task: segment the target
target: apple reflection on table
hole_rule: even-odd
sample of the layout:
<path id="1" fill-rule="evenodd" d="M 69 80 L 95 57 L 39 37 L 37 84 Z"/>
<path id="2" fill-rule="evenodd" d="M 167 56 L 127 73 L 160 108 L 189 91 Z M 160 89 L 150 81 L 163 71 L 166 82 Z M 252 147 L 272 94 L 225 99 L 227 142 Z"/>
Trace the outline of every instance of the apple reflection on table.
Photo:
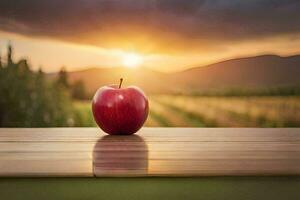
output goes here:
<path id="1" fill-rule="evenodd" d="M 132 176 L 137 175 L 142 175 L 147 173 L 148 169 L 148 148 L 146 143 L 143 138 L 137 135 L 106 135 L 99 139 L 96 143 L 94 147 L 93 154 L 93 171 L 95 176 L 116 175 Z"/>

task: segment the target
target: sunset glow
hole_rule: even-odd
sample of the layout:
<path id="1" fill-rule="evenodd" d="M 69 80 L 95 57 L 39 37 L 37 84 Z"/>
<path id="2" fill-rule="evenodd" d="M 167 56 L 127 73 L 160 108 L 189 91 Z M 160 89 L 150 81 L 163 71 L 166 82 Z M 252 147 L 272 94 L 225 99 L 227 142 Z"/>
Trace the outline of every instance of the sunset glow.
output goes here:
<path id="1" fill-rule="evenodd" d="M 135 68 L 141 65 L 143 61 L 142 56 L 139 55 L 135 53 L 128 53 L 123 56 L 122 64 L 126 67 L 131 68 Z"/>
<path id="2" fill-rule="evenodd" d="M 116 67 L 136 68 L 142 67 L 165 72 L 178 72 L 194 67 L 198 67 L 236 58 L 264 55 L 273 55 L 286 56 L 300 54 L 299 13 L 300 1 L 270 1 L 266 0 L 254 1 L 205 1 L 199 0 L 183 1 L 156 1 L 142 0 L 138 1 L 126 0 L 121 1 L 117 0 L 104 1 L 87 0 L 83 10 L 81 2 L 75 1 L 54 1 L 46 0 L 39 3 L 32 0 L 26 0 L 27 4 L 17 3 L 13 7 L 9 0 L 3 0 L 0 4 L 0 55 L 5 59 L 7 43 L 11 43 L 13 47 L 15 60 L 26 58 L 33 70 L 41 68 L 46 72 L 56 72 L 63 66 L 70 71 L 79 70 L 91 67 L 105 68 Z M 60 16 L 66 16 L 63 21 Z M 57 12 L 51 11 L 57 8 Z"/>

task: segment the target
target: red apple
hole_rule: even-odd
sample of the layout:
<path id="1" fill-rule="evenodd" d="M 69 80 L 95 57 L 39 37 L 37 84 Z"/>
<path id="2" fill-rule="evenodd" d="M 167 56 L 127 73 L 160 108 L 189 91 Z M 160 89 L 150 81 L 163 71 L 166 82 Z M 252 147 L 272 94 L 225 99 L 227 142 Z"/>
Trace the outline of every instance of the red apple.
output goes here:
<path id="1" fill-rule="evenodd" d="M 107 86 L 102 87 L 98 89 L 93 99 L 92 104 L 92 109 L 94 118 L 99 127 L 105 132 L 112 135 L 129 135 L 134 133 L 138 131 L 143 125 L 147 118 L 149 109 L 148 104 L 148 100 L 143 91 L 137 87 L 132 86 L 125 88 L 121 88 L 122 83 L 123 79 L 120 79 L 120 83 L 119 86 L 115 85 Z"/>

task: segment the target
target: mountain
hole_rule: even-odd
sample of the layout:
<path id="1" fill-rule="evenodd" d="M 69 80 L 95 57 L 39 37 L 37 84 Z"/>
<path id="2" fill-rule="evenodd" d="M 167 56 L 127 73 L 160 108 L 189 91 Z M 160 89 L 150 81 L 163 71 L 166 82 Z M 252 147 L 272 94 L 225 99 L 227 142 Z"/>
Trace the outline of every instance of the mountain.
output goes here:
<path id="1" fill-rule="evenodd" d="M 114 84 L 119 84 L 119 78 L 124 78 L 123 86 L 135 85 L 144 89 L 148 93 L 155 93 L 159 92 L 164 93 L 170 92 L 170 88 L 169 85 L 164 85 L 169 76 L 169 74 L 162 73 L 145 68 L 137 69 L 130 69 L 118 67 L 114 67 L 112 68 L 91 68 L 80 71 L 69 72 L 69 79 L 72 83 L 77 80 L 83 80 L 85 84 L 89 94 L 93 94 L 98 88 L 105 85 Z"/>
<path id="2" fill-rule="evenodd" d="M 263 55 L 261 56 L 232 59 L 205 66 L 192 68 L 184 71 L 172 73 L 164 73 L 155 71 L 145 68 L 134 69 L 118 68 L 91 68 L 79 71 L 69 72 L 69 79 L 73 82 L 80 79 L 84 81 L 89 93 L 93 93 L 101 86 L 109 84 L 118 84 L 120 77 L 124 77 L 124 85 L 136 85 L 144 89 L 148 93 L 165 93 L 216 89 L 237 88 L 271 88 L 289 86 L 300 86 L 300 55 L 286 57 L 282 57 L 274 55 Z"/>
<path id="3" fill-rule="evenodd" d="M 289 86 L 300 86 L 300 55 L 286 57 L 282 57 L 274 55 L 263 55 L 261 56 L 232 59 L 201 67 L 197 67 L 173 74 L 178 81 L 177 84 L 182 89 L 188 87 L 193 90 L 205 89 L 203 90 L 211 89 L 234 88 L 269 88 Z"/>

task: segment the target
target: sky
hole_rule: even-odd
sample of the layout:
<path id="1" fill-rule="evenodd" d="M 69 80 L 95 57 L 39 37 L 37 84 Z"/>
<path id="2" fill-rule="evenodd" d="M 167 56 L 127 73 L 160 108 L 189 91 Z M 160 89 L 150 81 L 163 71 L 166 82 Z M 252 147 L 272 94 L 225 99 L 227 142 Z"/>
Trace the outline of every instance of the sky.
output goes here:
<path id="1" fill-rule="evenodd" d="M 75 70 L 87 67 L 107 67 L 120 66 L 135 67 L 139 66 L 146 67 L 167 72 L 184 70 L 190 67 L 200 66 L 232 58 L 265 54 L 275 54 L 286 56 L 300 53 L 300 0 L 253 0 L 249 1 L 235 0 L 63 0 L 0 0 L 0 49 L 3 56 L 9 40 L 14 48 L 16 58 L 27 57 L 35 70 L 40 67 L 49 72 L 56 71 L 64 65 L 69 70 Z"/>

